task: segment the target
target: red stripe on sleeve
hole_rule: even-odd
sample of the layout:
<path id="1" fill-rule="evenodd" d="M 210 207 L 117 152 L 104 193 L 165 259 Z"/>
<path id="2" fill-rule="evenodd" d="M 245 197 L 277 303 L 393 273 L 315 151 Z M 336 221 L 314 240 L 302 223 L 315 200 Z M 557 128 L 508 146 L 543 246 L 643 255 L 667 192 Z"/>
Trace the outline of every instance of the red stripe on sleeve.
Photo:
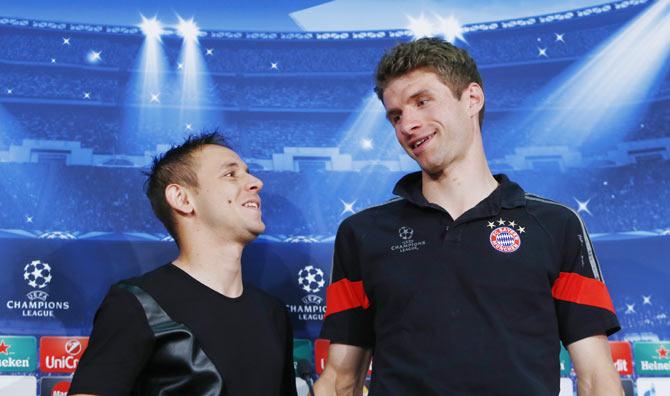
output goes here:
<path id="1" fill-rule="evenodd" d="M 370 305 L 369 300 L 364 290 L 362 281 L 357 281 L 353 282 L 347 279 L 342 279 L 330 285 L 327 289 L 327 305 L 325 317 L 343 311 L 360 307 L 366 310 Z"/>
<path id="2" fill-rule="evenodd" d="M 552 288 L 552 296 L 556 299 L 606 309 L 614 313 L 615 311 L 608 291 L 604 283 L 592 278 L 587 277 L 574 273 L 561 272 L 558 278 L 555 282 Z"/>

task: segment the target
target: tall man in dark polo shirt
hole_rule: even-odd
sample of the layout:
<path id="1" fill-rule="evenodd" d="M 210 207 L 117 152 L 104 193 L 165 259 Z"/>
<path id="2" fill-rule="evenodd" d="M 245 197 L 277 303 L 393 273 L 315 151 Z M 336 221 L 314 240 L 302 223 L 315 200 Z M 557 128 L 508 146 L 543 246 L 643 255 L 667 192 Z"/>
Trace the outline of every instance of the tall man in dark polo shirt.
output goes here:
<path id="1" fill-rule="evenodd" d="M 179 255 L 174 261 L 144 275 L 113 286 L 97 312 L 90 341 L 74 376 L 70 394 L 89 394 L 109 396 L 134 395 L 234 395 L 295 396 L 296 390 L 292 359 L 292 334 L 288 314 L 280 301 L 243 281 L 241 259 L 244 247 L 264 231 L 259 193 L 264 183 L 249 172 L 245 163 L 225 142 L 218 132 L 191 137 L 155 160 L 147 181 L 147 194 L 155 213 L 178 243 Z"/>
<path id="2" fill-rule="evenodd" d="M 621 395 L 620 381 L 613 367 L 607 337 L 620 328 L 588 235 L 581 219 L 569 207 L 526 193 L 504 175 L 491 175 L 484 152 L 481 131 L 484 109 L 484 94 L 477 66 L 465 51 L 439 39 L 423 39 L 396 46 L 382 58 L 376 73 L 376 90 L 401 145 L 422 169 L 401 179 L 393 192 L 400 198 L 349 217 L 341 225 L 337 233 L 331 283 L 327 292 L 327 310 L 321 336 L 331 340 L 327 365 L 315 388 L 317 395 L 360 395 L 370 359 L 374 355 L 370 395 L 554 396 L 559 393 L 559 340 L 567 347 L 577 374 L 580 395 Z"/>

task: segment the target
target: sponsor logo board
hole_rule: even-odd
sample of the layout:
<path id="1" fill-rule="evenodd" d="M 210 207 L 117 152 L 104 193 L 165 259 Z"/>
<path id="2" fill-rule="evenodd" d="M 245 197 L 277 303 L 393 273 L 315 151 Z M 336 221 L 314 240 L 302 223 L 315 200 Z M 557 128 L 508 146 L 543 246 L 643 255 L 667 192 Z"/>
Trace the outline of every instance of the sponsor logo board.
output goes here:
<path id="1" fill-rule="evenodd" d="M 37 381 L 36 377 L 32 376 L 2 375 L 0 375 L 0 395 L 15 396 L 35 396 L 37 387 Z"/>
<path id="2" fill-rule="evenodd" d="M 42 377 L 40 384 L 40 396 L 67 396 L 71 383 L 71 377 L 49 376 L 51 377 Z"/>
<path id="3" fill-rule="evenodd" d="M 571 363 L 570 359 L 569 354 L 565 348 L 561 345 L 559 358 L 560 362 L 560 376 L 563 377 L 568 377 L 570 376 L 571 368 Z"/>
<path id="4" fill-rule="evenodd" d="M 636 342 L 634 345 L 634 352 L 636 373 L 641 376 L 666 376 L 670 375 L 670 342 Z"/>
<path id="5" fill-rule="evenodd" d="M 317 339 L 314 343 L 315 363 L 316 373 L 321 374 L 325 367 L 328 355 L 328 349 L 330 344 L 329 340 L 321 339 Z M 373 362 L 371 360 L 368 370 L 368 377 L 372 372 Z"/>
<path id="6" fill-rule="evenodd" d="M 623 376 L 632 375 L 633 371 L 632 356 L 632 352 L 631 343 L 624 341 L 619 342 L 610 342 L 611 353 L 613 362 L 615 367 L 619 374 Z"/>
<path id="7" fill-rule="evenodd" d="M 48 373 L 73 373 L 75 370 L 82 355 L 88 344 L 88 337 L 76 337 L 46 336 L 40 338 L 40 371 Z"/>
<path id="8" fill-rule="evenodd" d="M 35 371 L 36 365 L 36 341 L 35 337 L 29 336 L 0 336 L 0 372 L 30 372 Z"/>
<path id="9" fill-rule="evenodd" d="M 574 392 L 574 388 L 572 379 L 568 378 L 560 378 L 560 387 L 559 396 L 573 396 Z"/>
<path id="10" fill-rule="evenodd" d="M 314 357 L 316 373 L 320 375 L 323 372 L 327 358 L 329 345 L 330 344 L 329 340 L 321 339 L 316 339 L 314 343 L 314 352 L 315 356 Z"/>
<path id="11" fill-rule="evenodd" d="M 670 378 L 638 378 L 636 383 L 637 393 L 638 396 L 663 396 L 670 395 Z"/>

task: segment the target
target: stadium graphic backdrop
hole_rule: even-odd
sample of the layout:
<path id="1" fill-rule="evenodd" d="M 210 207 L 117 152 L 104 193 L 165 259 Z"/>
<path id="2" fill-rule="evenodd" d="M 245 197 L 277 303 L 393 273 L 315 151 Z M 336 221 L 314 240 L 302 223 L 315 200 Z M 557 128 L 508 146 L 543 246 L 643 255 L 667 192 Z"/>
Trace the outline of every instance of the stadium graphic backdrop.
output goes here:
<path id="1" fill-rule="evenodd" d="M 383 52 L 398 42 L 413 39 L 411 31 L 299 33 L 204 31 L 197 40 L 185 40 L 169 27 L 159 42 L 143 35 L 140 28 L 31 20 L 0 17 L 0 243 L 2 276 L 0 280 L 0 390 L 18 393 L 41 386 L 42 392 L 67 392 L 67 380 L 87 343 L 95 310 L 112 283 L 167 263 L 177 252 L 173 242 L 152 214 L 142 189 L 145 169 L 152 157 L 191 133 L 219 128 L 265 185 L 263 214 L 268 231 L 245 251 L 244 277 L 285 301 L 292 318 L 301 354 L 314 358 L 314 342 L 325 312 L 334 237 L 338 224 L 348 216 L 389 199 L 395 181 L 418 167 L 400 149 L 372 90 L 371 73 Z M 454 44 L 466 48 L 479 63 L 487 99 L 483 135 L 491 167 L 521 184 L 526 190 L 566 204 L 578 212 L 588 227 L 623 330 L 613 337 L 613 360 L 627 387 L 647 396 L 670 388 L 670 269 L 665 252 L 670 250 L 670 90 L 668 37 L 654 37 L 670 13 L 668 1 L 624 1 L 554 14 L 465 26 Z M 526 229 L 511 218 L 489 226 L 491 248 L 512 255 L 523 246 Z M 399 225 L 396 249 L 402 255 L 423 247 L 413 229 Z M 566 353 L 560 356 L 565 393 L 572 394 L 571 366 Z M 323 364 L 324 343 L 318 342 L 316 362 Z"/>

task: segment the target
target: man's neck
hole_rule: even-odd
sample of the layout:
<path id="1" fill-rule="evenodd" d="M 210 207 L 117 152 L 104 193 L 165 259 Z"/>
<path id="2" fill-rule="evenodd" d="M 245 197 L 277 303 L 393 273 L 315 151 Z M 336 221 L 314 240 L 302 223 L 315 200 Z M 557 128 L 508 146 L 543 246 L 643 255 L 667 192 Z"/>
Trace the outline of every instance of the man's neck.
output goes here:
<path id="1" fill-rule="evenodd" d="M 243 291 L 241 260 L 244 244 L 240 243 L 209 241 L 204 238 L 192 238 L 182 241 L 178 258 L 173 263 L 201 283 L 215 291 L 227 297 L 234 298 L 239 297 Z"/>
<path id="2" fill-rule="evenodd" d="M 455 163 L 437 175 L 429 175 L 422 171 L 422 192 L 425 198 L 430 202 L 438 205 L 446 210 L 454 220 L 479 203 L 492 193 L 498 185 L 487 164 L 486 160 L 482 158 L 481 160 L 469 163 L 463 162 Z"/>

